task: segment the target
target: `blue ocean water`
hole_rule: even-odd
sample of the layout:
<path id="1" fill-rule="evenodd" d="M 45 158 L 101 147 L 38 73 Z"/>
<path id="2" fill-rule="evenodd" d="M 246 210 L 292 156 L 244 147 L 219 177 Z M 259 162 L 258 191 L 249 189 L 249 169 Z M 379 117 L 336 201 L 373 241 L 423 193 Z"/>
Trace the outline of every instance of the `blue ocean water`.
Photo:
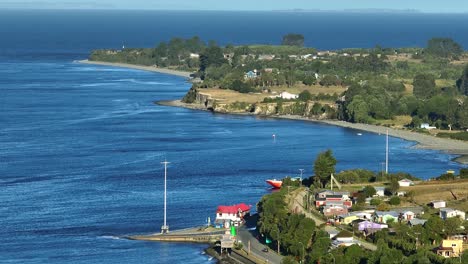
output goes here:
<path id="1" fill-rule="evenodd" d="M 363 168 L 379 171 L 385 155 L 385 140 L 384 136 L 348 129 L 307 122 L 215 114 L 155 105 L 154 101 L 180 98 L 191 87 L 182 78 L 167 75 L 119 68 L 78 64 L 73 60 L 84 59 L 92 48 L 118 47 L 123 40 L 135 46 L 151 46 L 154 42 L 174 36 L 191 36 L 195 34 L 225 42 L 247 43 L 251 42 L 276 43 L 283 30 L 266 30 L 265 35 L 241 34 L 250 28 L 223 28 L 213 21 L 232 24 L 233 20 L 242 25 L 254 24 L 261 25 L 275 20 L 287 21 L 283 31 L 298 27 L 308 28 L 301 22 L 320 19 L 281 14 L 233 13 L 228 14 L 190 12 L 166 13 L 162 12 L 42 11 L 0 11 L 0 164 L 0 199 L 1 231 L 0 263 L 212 263 L 203 253 L 204 245 L 152 243 L 126 240 L 118 237 L 130 234 L 158 232 L 162 223 L 163 166 L 159 163 L 165 159 L 171 162 L 168 171 L 168 222 L 172 230 L 203 224 L 208 216 L 213 217 L 217 205 L 243 202 L 253 205 L 269 190 L 264 181 L 269 178 L 297 174 L 302 167 L 307 175 L 311 173 L 313 160 L 319 151 L 331 148 L 339 161 L 338 169 Z M 390 142 L 390 172 L 407 171 L 423 178 L 439 175 L 449 169 L 459 170 L 460 165 L 451 161 L 452 156 L 434 151 L 410 148 L 414 143 L 391 137 Z M 456 28 L 461 17 L 440 16 L 437 25 L 450 24 L 450 29 Z M 409 41 L 403 36 L 400 40 L 382 38 L 389 44 L 424 43 L 425 39 L 413 37 Z M 335 37 L 320 44 L 325 48 L 334 48 L 343 37 Z M 357 17 L 355 23 L 369 27 L 374 18 L 369 15 L 367 19 Z M 395 29 L 384 23 L 389 36 L 407 28 Z M 448 31 L 438 31 L 431 27 L 431 34 L 452 34 Z M 355 47 L 356 39 L 338 45 Z M 161 23 L 171 16 L 174 23 Z M 340 26 L 350 26 L 345 18 Z M 418 22 L 418 17 L 403 17 Z M 368 39 L 364 46 L 374 46 Z M 466 46 L 468 40 L 458 39 Z M 423 21 L 433 21 L 430 15 Z"/>

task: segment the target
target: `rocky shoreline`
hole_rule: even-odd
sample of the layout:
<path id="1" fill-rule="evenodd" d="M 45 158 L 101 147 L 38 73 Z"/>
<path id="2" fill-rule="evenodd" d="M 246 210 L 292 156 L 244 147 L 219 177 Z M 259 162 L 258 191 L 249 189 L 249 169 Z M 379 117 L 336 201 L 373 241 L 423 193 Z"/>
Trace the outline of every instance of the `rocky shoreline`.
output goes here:
<path id="1" fill-rule="evenodd" d="M 269 115 L 264 117 L 272 118 L 296 120 L 314 122 L 364 131 L 379 134 L 384 134 L 388 131 L 389 136 L 400 138 L 405 140 L 417 142 L 417 143 L 414 147 L 422 149 L 428 149 L 437 150 L 454 155 L 460 155 L 453 160 L 462 164 L 468 164 L 468 142 L 444 138 L 440 138 L 411 131 L 384 127 L 375 125 L 356 123 L 351 123 L 343 121 L 333 120 L 325 120 L 311 119 L 302 116 L 288 115 Z M 196 104 L 190 104 L 184 103 L 180 100 L 176 100 L 172 101 L 160 101 L 155 103 L 166 106 L 180 107 L 197 110 L 210 111 L 204 105 Z M 225 113 L 227 114 L 246 115 L 261 116 L 249 113 L 240 113 L 236 112 L 234 113 Z"/>

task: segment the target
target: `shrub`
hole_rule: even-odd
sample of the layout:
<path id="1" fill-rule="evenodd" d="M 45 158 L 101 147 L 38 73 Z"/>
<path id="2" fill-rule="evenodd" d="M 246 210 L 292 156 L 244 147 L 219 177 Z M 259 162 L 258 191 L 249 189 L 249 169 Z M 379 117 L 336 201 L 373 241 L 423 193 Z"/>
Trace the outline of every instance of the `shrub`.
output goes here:
<path id="1" fill-rule="evenodd" d="M 383 202 L 379 199 L 371 199 L 370 204 L 370 205 L 377 206 L 381 204 Z"/>
<path id="2" fill-rule="evenodd" d="M 391 205 L 399 205 L 401 201 L 399 197 L 398 196 L 394 196 L 390 198 L 389 203 Z"/>

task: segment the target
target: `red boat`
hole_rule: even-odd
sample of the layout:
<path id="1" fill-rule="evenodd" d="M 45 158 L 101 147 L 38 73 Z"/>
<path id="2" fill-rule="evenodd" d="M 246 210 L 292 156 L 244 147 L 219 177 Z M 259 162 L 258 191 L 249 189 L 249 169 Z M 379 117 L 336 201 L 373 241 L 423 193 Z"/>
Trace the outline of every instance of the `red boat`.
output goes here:
<path id="1" fill-rule="evenodd" d="M 283 181 L 274 179 L 270 179 L 265 181 L 273 187 L 273 188 L 277 189 L 281 188 L 282 184 L 282 182 Z"/>

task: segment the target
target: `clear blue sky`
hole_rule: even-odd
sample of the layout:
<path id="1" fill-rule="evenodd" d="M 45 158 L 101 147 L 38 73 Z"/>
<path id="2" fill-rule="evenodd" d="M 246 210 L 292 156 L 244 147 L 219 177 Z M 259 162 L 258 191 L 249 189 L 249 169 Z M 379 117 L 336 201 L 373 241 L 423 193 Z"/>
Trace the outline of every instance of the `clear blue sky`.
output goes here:
<path id="1" fill-rule="evenodd" d="M 295 9 L 313 9 L 332 10 L 355 9 L 413 9 L 425 12 L 438 13 L 452 13 L 468 12 L 468 0 L 358 0 L 283 0 L 186 0 L 0 0 L 0 8 L 39 8 L 52 9 L 56 8 L 63 9 L 144 9 L 167 10 L 264 10 Z"/>

